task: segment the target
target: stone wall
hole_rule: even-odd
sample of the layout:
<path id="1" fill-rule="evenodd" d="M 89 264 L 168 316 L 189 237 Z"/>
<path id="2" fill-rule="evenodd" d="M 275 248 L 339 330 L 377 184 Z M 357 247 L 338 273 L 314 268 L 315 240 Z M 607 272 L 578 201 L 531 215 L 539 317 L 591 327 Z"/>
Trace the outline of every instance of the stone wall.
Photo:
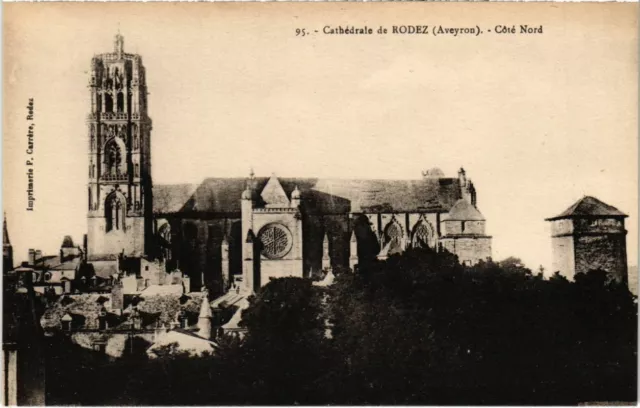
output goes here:
<path id="1" fill-rule="evenodd" d="M 608 272 L 618 281 L 627 281 L 627 264 L 625 242 L 624 235 L 612 234 L 595 236 L 590 235 L 577 237 L 575 243 L 575 269 L 576 273 L 585 273 L 591 270 L 600 269 Z"/>
<path id="2" fill-rule="evenodd" d="M 130 256 L 139 256 L 145 253 L 145 220 L 141 217 L 129 217 L 125 218 L 126 231 L 122 230 L 112 230 L 106 233 L 106 219 L 89 217 L 88 220 L 88 251 L 90 257 L 94 256 L 120 254 L 124 250 L 125 255 Z"/>
<path id="3" fill-rule="evenodd" d="M 574 249 L 574 241 L 573 236 L 569 235 L 569 236 L 556 237 L 552 238 L 552 254 L 553 258 L 552 269 L 549 271 L 545 271 L 547 279 L 557 272 L 568 279 L 573 279 L 575 266 Z"/>
<path id="4" fill-rule="evenodd" d="M 462 236 L 453 238 L 449 237 L 440 238 L 444 249 L 458 256 L 459 262 L 465 264 L 475 264 L 482 260 L 485 261 L 491 257 L 491 237 L 464 237 Z"/>

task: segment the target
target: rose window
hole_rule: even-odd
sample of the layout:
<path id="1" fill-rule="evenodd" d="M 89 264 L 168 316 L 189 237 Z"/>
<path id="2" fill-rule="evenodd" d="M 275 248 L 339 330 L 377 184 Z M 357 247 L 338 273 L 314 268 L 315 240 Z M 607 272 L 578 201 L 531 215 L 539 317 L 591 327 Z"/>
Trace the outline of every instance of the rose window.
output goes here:
<path id="1" fill-rule="evenodd" d="M 274 259 L 281 258 L 289 252 L 292 246 L 292 239 L 289 230 L 284 226 L 280 224 L 269 224 L 262 229 L 259 234 L 258 237 L 262 245 L 262 254 L 269 259 Z"/>

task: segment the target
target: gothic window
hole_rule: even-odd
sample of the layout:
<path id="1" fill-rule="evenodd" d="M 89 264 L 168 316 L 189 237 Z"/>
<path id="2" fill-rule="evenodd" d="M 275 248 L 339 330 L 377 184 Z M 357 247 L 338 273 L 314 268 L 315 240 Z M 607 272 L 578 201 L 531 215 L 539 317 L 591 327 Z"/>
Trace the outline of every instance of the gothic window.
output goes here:
<path id="1" fill-rule="evenodd" d="M 90 144 L 90 150 L 91 152 L 95 151 L 95 132 L 93 127 L 91 131 Z"/>
<path id="2" fill-rule="evenodd" d="M 117 95 L 117 112 L 123 112 L 124 110 L 124 96 L 122 92 L 119 92 Z"/>
<path id="3" fill-rule="evenodd" d="M 92 198 L 91 189 L 88 189 L 88 196 L 89 210 L 93 209 L 92 208 Z"/>
<path id="4" fill-rule="evenodd" d="M 114 74 L 114 79 L 115 85 L 117 89 L 121 89 L 123 84 L 123 77 L 122 72 L 119 71 L 118 67 L 115 67 Z"/>
<path id="5" fill-rule="evenodd" d="M 384 232 L 385 240 L 385 245 L 388 245 L 388 255 L 402 252 L 402 247 L 401 243 L 402 239 L 402 232 L 401 228 L 397 223 L 392 221 L 385 229 L 385 234 Z"/>
<path id="6" fill-rule="evenodd" d="M 262 254 L 269 259 L 276 259 L 284 257 L 290 250 L 292 246 L 292 241 L 291 234 L 287 228 L 283 225 L 274 223 L 266 226 L 260 231 L 258 237 L 262 245 Z"/>
<path id="7" fill-rule="evenodd" d="M 420 248 L 425 248 L 429 247 L 432 241 L 433 235 L 432 230 L 425 222 L 421 221 L 414 227 L 413 240 L 413 247 Z"/>
<path id="8" fill-rule="evenodd" d="M 140 176 L 139 171 L 139 165 L 137 162 L 135 165 L 135 177 L 139 177 Z"/>
<path id="9" fill-rule="evenodd" d="M 120 173 L 120 168 L 122 161 L 122 153 L 117 143 L 113 140 L 108 143 L 105 149 L 105 155 L 106 173 L 113 175 Z"/>
<path id="10" fill-rule="evenodd" d="M 106 95 L 105 93 L 105 112 L 113 112 L 113 99 L 112 95 L 107 93 Z"/>
<path id="11" fill-rule="evenodd" d="M 122 195 L 115 192 L 107 197 L 105 205 L 106 231 L 108 232 L 112 230 L 124 230 L 125 213 L 126 209 L 126 203 Z"/>

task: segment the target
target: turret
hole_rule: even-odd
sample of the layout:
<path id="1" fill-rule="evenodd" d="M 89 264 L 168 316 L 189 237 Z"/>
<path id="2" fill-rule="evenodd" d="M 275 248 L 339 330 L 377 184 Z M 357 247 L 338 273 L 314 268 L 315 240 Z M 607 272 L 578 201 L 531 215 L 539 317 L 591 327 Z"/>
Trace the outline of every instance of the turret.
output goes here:
<path id="1" fill-rule="evenodd" d="M 301 202 L 301 193 L 297 185 L 296 185 L 291 195 L 291 206 L 294 207 L 299 207 Z"/>
<path id="2" fill-rule="evenodd" d="M 256 238 L 252 230 L 249 230 L 246 236 L 244 245 L 243 274 L 243 281 L 245 284 L 246 289 L 250 292 L 253 291 L 254 285 L 254 247 Z"/>
<path id="3" fill-rule="evenodd" d="M 211 339 L 212 321 L 212 314 L 208 296 L 208 291 L 204 290 L 203 294 L 203 298 L 198 319 L 198 335 L 203 338 L 207 339 Z"/>
<path id="4" fill-rule="evenodd" d="M 231 277 L 230 278 L 229 259 L 229 244 L 226 235 L 224 235 L 221 244 L 221 268 L 222 276 L 224 284 L 224 288 L 225 292 L 230 285 L 230 281 Z"/>
<path id="5" fill-rule="evenodd" d="M 350 242 L 350 249 L 349 266 L 352 271 L 355 271 L 355 267 L 358 262 L 358 255 L 357 238 L 355 232 L 355 228 L 352 232 Z"/>
<path id="6" fill-rule="evenodd" d="M 323 243 L 322 269 L 323 271 L 332 269 L 331 268 L 331 262 L 329 250 L 329 241 L 328 236 L 325 232 Z"/>

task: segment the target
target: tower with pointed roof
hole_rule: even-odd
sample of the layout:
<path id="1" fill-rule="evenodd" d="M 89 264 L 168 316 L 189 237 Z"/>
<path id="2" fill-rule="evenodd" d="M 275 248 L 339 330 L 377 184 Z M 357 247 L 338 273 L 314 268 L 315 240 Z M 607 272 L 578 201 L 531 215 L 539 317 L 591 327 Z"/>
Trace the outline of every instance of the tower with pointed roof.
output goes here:
<path id="1" fill-rule="evenodd" d="M 558 272 L 569 279 L 573 279 L 577 273 L 586 273 L 592 270 L 603 270 L 609 273 L 612 278 L 622 282 L 627 282 L 626 230 L 623 220 L 628 216 L 616 208 L 590 196 L 585 196 L 579 200 L 559 215 L 547 219 L 551 224 L 553 263 L 551 274 Z"/>
<path id="2" fill-rule="evenodd" d="M 99 260 L 121 253 L 127 256 L 141 256 L 150 252 L 150 238 L 152 230 L 152 210 L 150 144 L 151 121 L 147 113 L 147 91 L 144 67 L 140 55 L 126 53 L 124 49 L 124 37 L 119 33 L 115 36 L 113 52 L 96 55 L 92 58 L 89 83 L 90 97 L 90 111 L 87 119 L 89 148 L 88 189 L 88 261 Z"/>
<path id="3" fill-rule="evenodd" d="M 204 290 L 203 293 L 203 297 L 200 309 L 198 320 L 198 335 L 203 338 L 207 339 L 211 339 L 212 329 L 212 314 L 211 307 L 209 302 L 208 291 Z"/>
<path id="4" fill-rule="evenodd" d="M 3 270 L 5 273 L 13 269 L 13 248 L 10 241 L 7 228 L 6 213 L 3 220 Z"/>

